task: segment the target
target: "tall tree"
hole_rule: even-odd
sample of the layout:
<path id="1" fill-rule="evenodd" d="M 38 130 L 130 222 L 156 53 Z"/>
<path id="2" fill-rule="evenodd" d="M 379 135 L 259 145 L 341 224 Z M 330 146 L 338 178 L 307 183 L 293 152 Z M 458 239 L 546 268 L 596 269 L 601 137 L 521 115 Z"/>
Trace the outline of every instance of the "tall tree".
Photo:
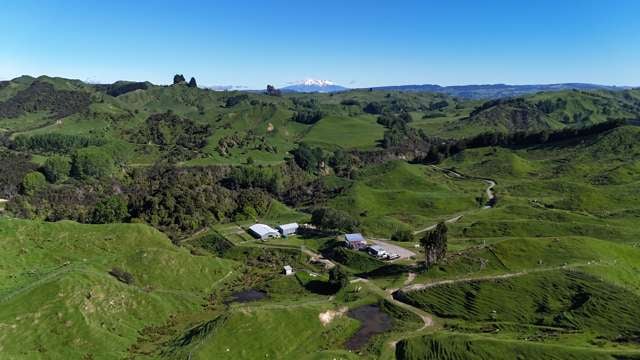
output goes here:
<path id="1" fill-rule="evenodd" d="M 436 226 L 436 228 L 428 232 L 420 241 L 420 242 L 425 254 L 425 262 L 427 267 L 434 265 L 446 255 L 447 247 L 447 233 L 448 229 L 443 221 Z"/>
<path id="2" fill-rule="evenodd" d="M 349 284 L 349 277 L 347 273 L 339 266 L 334 266 L 329 272 L 329 284 L 334 288 L 336 292 L 345 287 Z"/>
<path id="3" fill-rule="evenodd" d="M 193 77 L 191 77 L 190 82 L 189 80 L 188 86 L 192 88 L 196 88 L 197 87 L 197 83 L 195 78 Z"/>

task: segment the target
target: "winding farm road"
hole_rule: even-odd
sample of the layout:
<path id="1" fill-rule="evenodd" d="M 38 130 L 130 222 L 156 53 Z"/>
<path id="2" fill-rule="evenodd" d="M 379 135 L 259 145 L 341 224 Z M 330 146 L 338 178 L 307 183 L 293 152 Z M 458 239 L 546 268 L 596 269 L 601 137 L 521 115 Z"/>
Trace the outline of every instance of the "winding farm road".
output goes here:
<path id="1" fill-rule="evenodd" d="M 533 273 L 570 269 L 604 264 L 600 262 L 588 262 L 586 263 L 581 263 L 548 267 L 536 269 L 522 270 L 522 271 L 507 273 L 492 275 L 469 277 L 464 277 L 460 278 L 443 280 L 426 283 L 413 284 L 405 286 L 397 290 L 405 293 L 409 292 L 418 291 L 439 286 L 466 282 L 483 281 L 487 281 L 503 279 L 527 275 Z"/>
<path id="2" fill-rule="evenodd" d="M 494 180 L 482 178 L 469 177 L 455 171 L 448 169 L 442 168 L 431 164 L 431 167 L 442 172 L 446 175 L 452 178 L 461 179 L 477 179 L 482 181 L 488 186 L 485 190 L 486 194 L 488 200 L 486 204 L 482 209 L 488 209 L 493 208 L 495 202 L 495 198 L 494 188 L 497 184 Z M 416 231 L 414 231 L 414 235 L 433 230 L 438 225 L 436 224 L 432 225 Z M 464 215 L 458 215 L 443 221 L 446 223 L 454 223 L 460 220 Z"/>

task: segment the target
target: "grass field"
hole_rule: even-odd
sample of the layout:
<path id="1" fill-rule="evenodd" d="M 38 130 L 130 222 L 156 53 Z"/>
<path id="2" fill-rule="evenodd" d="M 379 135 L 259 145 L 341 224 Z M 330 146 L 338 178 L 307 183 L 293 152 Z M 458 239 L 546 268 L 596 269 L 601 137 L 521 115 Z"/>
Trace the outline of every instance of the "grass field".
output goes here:
<path id="1" fill-rule="evenodd" d="M 476 200 L 485 191 L 482 182 L 475 180 L 460 180 L 447 177 L 441 172 L 422 165 L 412 165 L 398 161 L 369 168 L 360 174 L 345 193 L 330 202 L 332 206 L 346 211 L 358 217 L 366 233 L 388 238 L 396 229 L 405 229 L 418 230 L 461 212 L 480 207 Z"/>
<path id="2" fill-rule="evenodd" d="M 203 298 L 221 280 L 230 275 L 237 266 L 234 262 L 203 256 L 192 256 L 184 249 L 175 248 L 165 236 L 154 229 L 141 225 L 80 225 L 72 222 L 44 223 L 10 219 L 0 219 L 0 248 L 4 255 L 0 261 L 0 319 L 3 329 L 0 339 L 1 352 L 9 358 L 77 358 L 92 356 L 97 359 L 107 359 L 126 356 L 128 347 L 135 341 L 139 331 L 148 325 L 164 323 L 172 314 L 184 312 L 197 312 Z M 133 275 L 133 284 L 122 283 L 108 273 L 115 266 Z"/>

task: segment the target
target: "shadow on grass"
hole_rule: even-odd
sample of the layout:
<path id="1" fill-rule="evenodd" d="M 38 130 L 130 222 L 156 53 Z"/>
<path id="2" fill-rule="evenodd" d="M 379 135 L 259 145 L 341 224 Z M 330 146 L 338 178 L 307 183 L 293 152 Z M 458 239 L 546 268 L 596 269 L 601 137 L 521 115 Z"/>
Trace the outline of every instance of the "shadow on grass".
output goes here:
<path id="1" fill-rule="evenodd" d="M 304 285 L 305 289 L 313 293 L 321 295 L 332 295 L 338 292 L 339 288 L 334 285 L 324 281 L 316 280 L 312 280 Z"/>

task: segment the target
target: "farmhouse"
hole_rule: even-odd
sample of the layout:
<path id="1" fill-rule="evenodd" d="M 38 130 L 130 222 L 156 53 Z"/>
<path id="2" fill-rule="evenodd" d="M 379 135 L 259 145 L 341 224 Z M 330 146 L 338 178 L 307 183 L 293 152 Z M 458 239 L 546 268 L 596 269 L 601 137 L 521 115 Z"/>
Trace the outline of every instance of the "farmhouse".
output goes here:
<path id="1" fill-rule="evenodd" d="M 354 233 L 352 234 L 346 234 L 344 235 L 347 246 L 353 249 L 361 249 L 365 247 L 366 247 L 367 243 L 362 234 L 358 233 Z"/>
<path id="2" fill-rule="evenodd" d="M 276 230 L 267 225 L 263 224 L 255 224 L 249 227 L 249 231 L 252 235 L 258 239 L 265 240 L 271 238 L 276 238 L 280 237 L 280 233 Z"/>
<path id="3" fill-rule="evenodd" d="M 296 233 L 299 226 L 297 223 L 290 223 L 288 224 L 284 224 L 277 226 L 277 230 L 279 231 L 281 235 L 286 236 L 294 235 Z"/>

